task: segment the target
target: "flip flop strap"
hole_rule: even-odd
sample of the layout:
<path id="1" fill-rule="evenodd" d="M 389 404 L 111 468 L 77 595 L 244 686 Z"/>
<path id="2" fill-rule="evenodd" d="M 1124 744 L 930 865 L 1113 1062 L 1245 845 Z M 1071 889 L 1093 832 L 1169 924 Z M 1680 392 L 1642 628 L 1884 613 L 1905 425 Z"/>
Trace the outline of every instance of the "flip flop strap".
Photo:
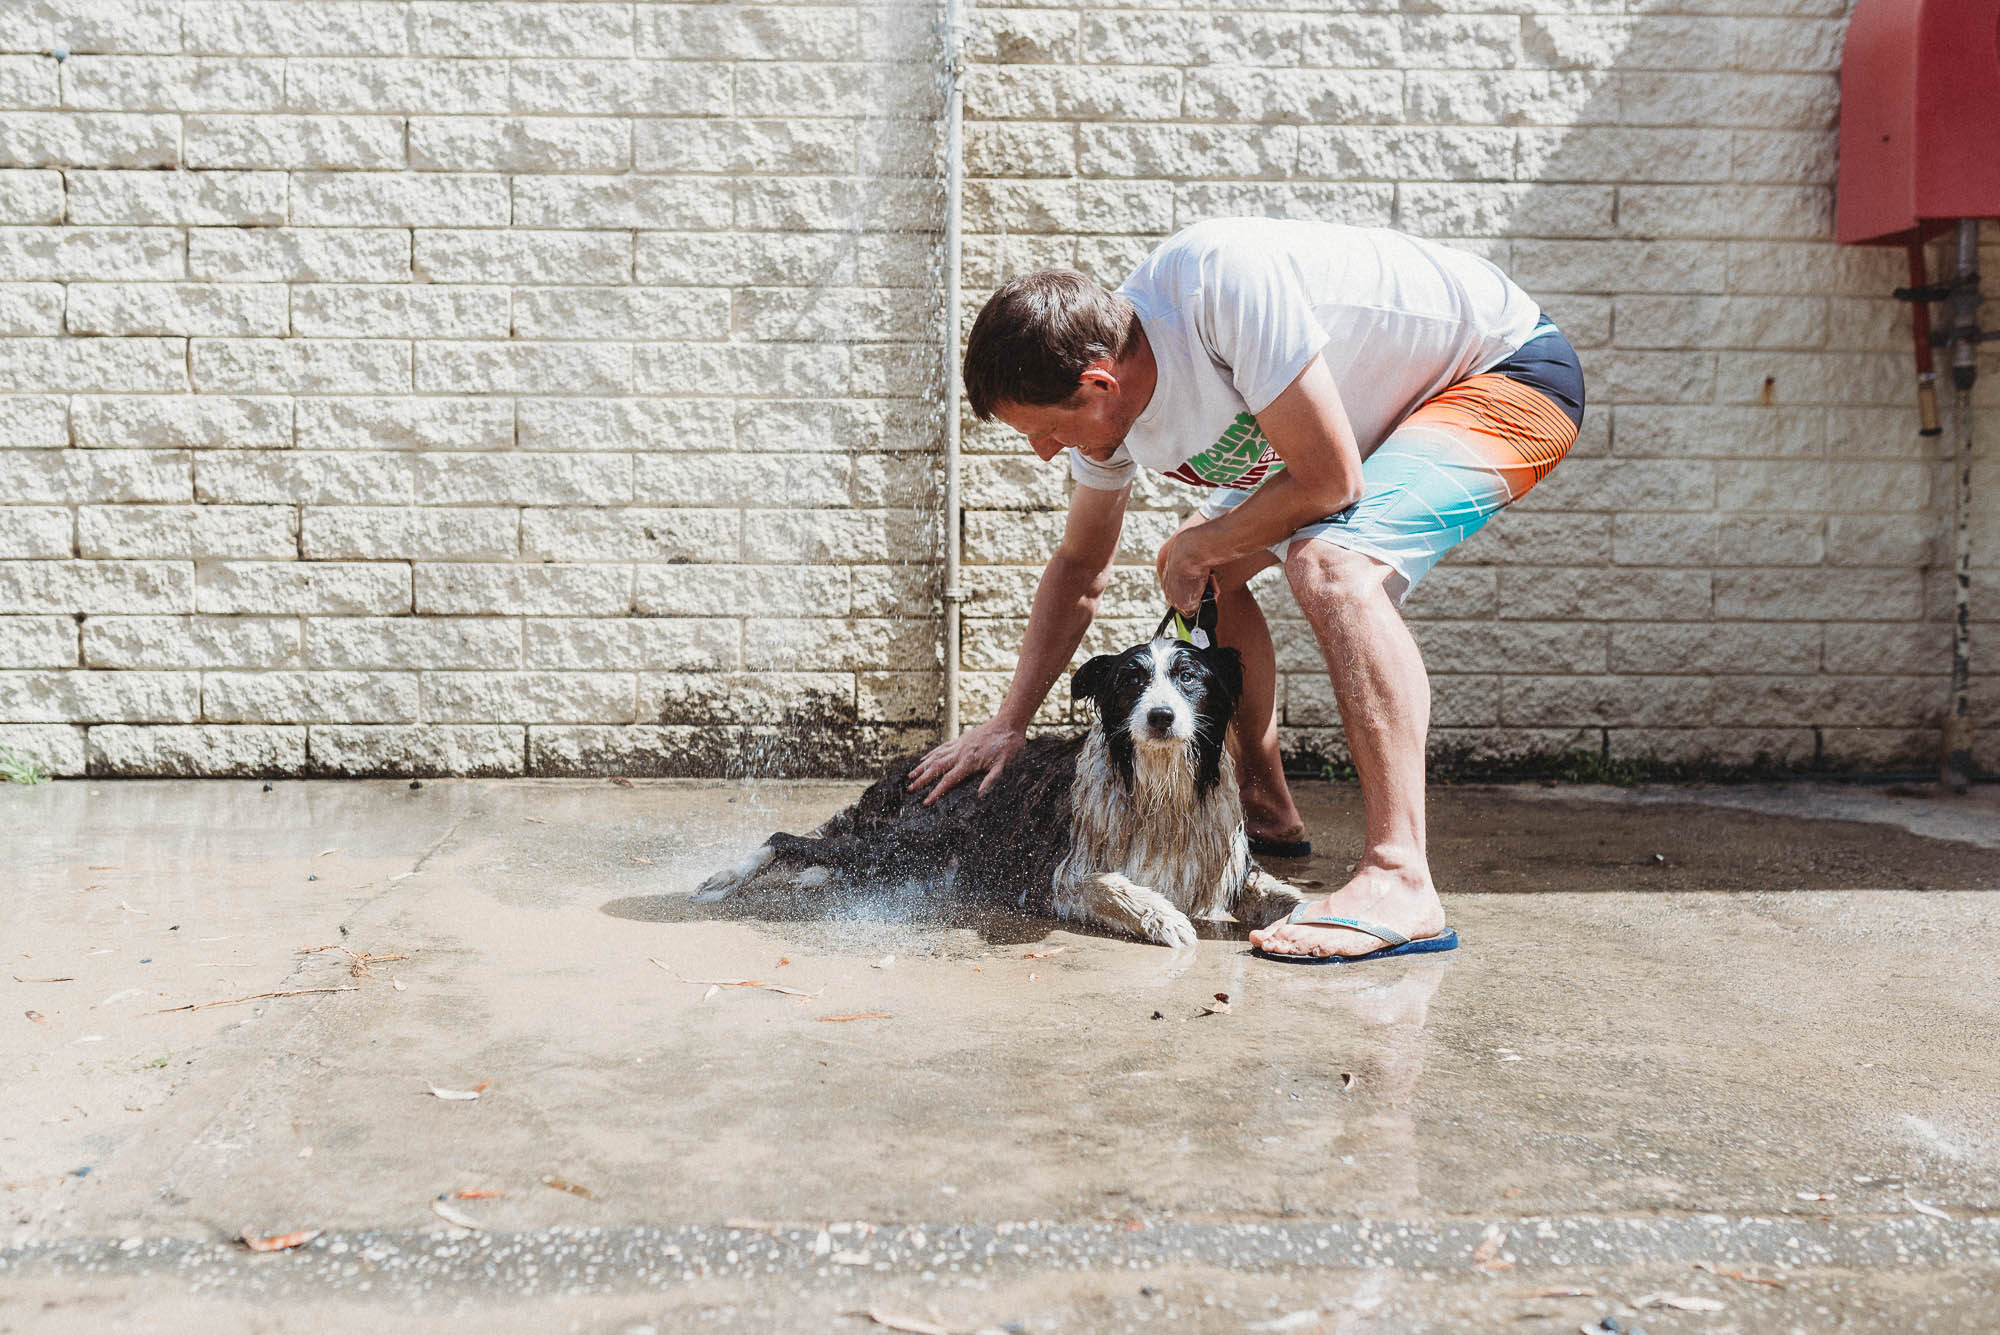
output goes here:
<path id="1" fill-rule="evenodd" d="M 1331 916 L 1311 918 L 1301 916 L 1307 908 L 1306 903 L 1300 903 L 1286 919 L 1288 924 L 1321 926 L 1335 926 L 1351 928 L 1374 936 L 1391 946 L 1400 946 L 1408 943 L 1410 938 L 1394 930 L 1369 921 L 1352 918 Z"/>

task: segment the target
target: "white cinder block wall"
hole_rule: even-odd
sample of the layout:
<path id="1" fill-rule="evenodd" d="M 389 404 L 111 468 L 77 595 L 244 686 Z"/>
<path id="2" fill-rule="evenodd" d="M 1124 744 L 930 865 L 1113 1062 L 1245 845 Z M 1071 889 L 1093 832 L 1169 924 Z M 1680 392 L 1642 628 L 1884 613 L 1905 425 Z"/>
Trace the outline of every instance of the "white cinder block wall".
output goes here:
<path id="1" fill-rule="evenodd" d="M 1540 298 L 1582 351 L 1591 401 L 1581 442 L 1545 483 L 1430 574 L 1407 606 L 1433 676 L 1433 750 L 1481 768 L 1548 751 L 1736 766 L 1934 768 L 1950 660 L 1947 446 L 1917 438 L 1907 318 L 1887 294 L 1907 281 L 1900 252 L 1842 249 L 1831 242 L 1839 56 L 1846 0 L 1450 0 L 1440 4 L 1187 3 L 1173 6 L 982 9 L 972 89 L 971 290 L 1043 264 L 1069 263 L 1115 283 L 1157 238 L 1201 218 L 1240 211 L 1395 226 L 1487 254 Z M 1033 579 L 1030 563 L 1054 536 L 1060 479 L 989 431 L 968 476 L 976 620 L 966 636 L 977 718 L 1002 692 Z M 1277 616 L 1286 747 L 1299 755 L 1344 759 L 1331 692 L 1312 638 L 1272 571 L 1264 605 Z M 1995 674 L 1993 575 L 2000 570 L 2000 357 L 1984 356 L 1974 629 L 1986 647 L 1974 707 L 1991 715 Z M 1093 640 L 1101 648 L 1149 629 L 1156 614 L 1150 556 L 1186 502 L 1183 490 L 1158 487 L 1128 524 L 1127 571 Z M 1985 271 L 2000 275 L 2000 246 L 1987 247 Z"/>
<path id="2" fill-rule="evenodd" d="M 61 774 L 852 773 L 931 736 L 938 695 L 936 13 L 922 6 L 319 0 L 13 0 L 0 8 L 0 740 Z M 1931 764 L 1947 659 L 1944 455 L 1915 436 L 1898 258 L 1829 243 L 1841 0 L 1528 3 L 1451 13 L 1319 7 L 974 8 L 968 101 L 967 298 L 1020 269 L 1069 262 L 1113 281 L 1156 239 L 1199 217 L 1248 211 L 1392 224 L 1489 253 L 1542 298 L 1584 351 L 1593 409 L 1578 451 L 1526 502 L 1433 574 L 1409 608 L 1434 673 L 1437 748 L 1482 766 L 1548 751 L 1861 769 Z M 1063 497 L 1062 472 L 981 429 L 967 459 L 967 718 L 996 702 Z M 1341 758 L 1334 708 L 1309 635 L 1275 586 L 1288 747 L 1302 757 Z M 1185 494 L 1141 496 L 1094 649 L 1151 629 L 1150 556 Z M 2000 370 L 1989 352 L 1978 532 L 1987 588 L 1997 570 Z M 1978 630 L 1996 662 L 1990 595 Z"/>

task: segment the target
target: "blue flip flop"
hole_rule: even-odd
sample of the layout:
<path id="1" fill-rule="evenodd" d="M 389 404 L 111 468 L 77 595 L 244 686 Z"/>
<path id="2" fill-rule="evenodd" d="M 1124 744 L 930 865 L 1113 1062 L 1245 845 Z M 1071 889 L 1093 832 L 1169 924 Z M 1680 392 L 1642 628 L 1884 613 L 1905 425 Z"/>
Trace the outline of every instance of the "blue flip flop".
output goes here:
<path id="1" fill-rule="evenodd" d="M 1413 940 L 1392 929 L 1364 920 L 1342 917 L 1302 917 L 1307 905 L 1301 902 L 1284 921 L 1289 924 L 1337 926 L 1354 929 L 1377 937 L 1386 943 L 1383 947 L 1365 954 L 1352 956 L 1332 955 L 1323 956 L 1301 955 L 1269 951 L 1253 945 L 1252 953 L 1264 959 L 1293 964 L 1318 965 L 1349 963 L 1397 956 L 1448 951 L 1457 948 L 1458 936 L 1454 929 L 1447 928 L 1435 937 Z"/>

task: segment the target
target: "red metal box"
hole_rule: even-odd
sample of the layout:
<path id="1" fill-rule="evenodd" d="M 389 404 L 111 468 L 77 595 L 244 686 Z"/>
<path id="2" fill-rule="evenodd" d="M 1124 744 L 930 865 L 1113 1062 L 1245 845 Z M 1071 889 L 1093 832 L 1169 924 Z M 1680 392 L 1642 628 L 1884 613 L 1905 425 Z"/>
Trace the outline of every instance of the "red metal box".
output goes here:
<path id="1" fill-rule="evenodd" d="M 1858 0 L 1849 24 L 1842 61 L 1836 237 L 1841 243 L 1906 244 L 1938 233 L 1954 219 L 2000 217 L 2000 0 Z"/>

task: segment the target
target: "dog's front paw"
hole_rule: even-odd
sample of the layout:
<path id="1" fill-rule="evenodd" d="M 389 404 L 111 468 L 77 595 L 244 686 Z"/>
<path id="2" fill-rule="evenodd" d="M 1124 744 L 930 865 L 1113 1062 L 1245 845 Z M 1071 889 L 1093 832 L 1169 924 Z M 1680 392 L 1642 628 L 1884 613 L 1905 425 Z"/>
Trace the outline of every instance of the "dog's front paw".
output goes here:
<path id="1" fill-rule="evenodd" d="M 1186 914 L 1176 909 L 1169 907 L 1162 911 L 1148 916 L 1140 925 L 1147 940 L 1174 948 L 1192 947 L 1197 942 L 1197 934 L 1193 924 Z"/>
<path id="2" fill-rule="evenodd" d="M 768 842 L 755 850 L 736 866 L 714 874 L 697 887 L 690 898 L 697 903 L 711 903 L 724 899 L 740 888 L 759 872 L 769 865 L 775 856 L 774 848 Z"/>
<path id="3" fill-rule="evenodd" d="M 726 898 L 742 885 L 743 877 L 733 868 L 712 875 L 694 890 L 691 896 L 692 903 L 712 903 Z"/>

